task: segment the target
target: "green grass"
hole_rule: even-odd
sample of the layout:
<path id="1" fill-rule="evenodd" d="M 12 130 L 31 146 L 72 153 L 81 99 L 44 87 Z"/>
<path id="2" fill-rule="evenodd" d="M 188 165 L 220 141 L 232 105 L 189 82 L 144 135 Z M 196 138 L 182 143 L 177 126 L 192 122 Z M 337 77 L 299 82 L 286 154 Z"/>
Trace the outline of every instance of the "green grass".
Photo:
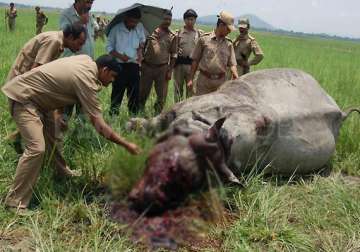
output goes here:
<path id="1" fill-rule="evenodd" d="M 6 96 L 0 96 L 0 251 L 10 245 L 42 251 L 135 251 L 139 249 L 126 238 L 126 227 L 113 223 L 106 218 L 103 209 L 110 196 L 104 192 L 110 186 L 113 190 L 114 199 L 122 200 L 141 173 L 146 155 L 152 144 L 152 140 L 124 132 L 124 126 L 128 118 L 125 105 L 118 119 L 110 120 L 107 115 L 109 109 L 110 89 L 103 91 L 100 95 L 106 118 L 118 132 L 137 143 L 146 151 L 138 157 L 131 156 L 123 150 L 99 137 L 88 124 L 81 127 L 74 121 L 65 139 L 64 148 L 65 157 L 72 168 L 82 170 L 83 177 L 68 181 L 55 179 L 51 167 L 44 166 L 31 203 L 31 208 L 37 212 L 31 217 L 17 217 L 5 210 L 3 201 L 14 175 L 18 156 L 3 138 L 16 127 L 9 116 Z M 360 146 L 359 117 L 353 116 L 344 123 L 337 146 L 337 150 L 332 162 L 334 173 L 327 178 L 316 176 L 310 179 L 285 182 L 281 179 L 274 178 L 266 179 L 259 175 L 248 178 L 247 189 L 241 190 L 223 188 L 222 198 L 229 203 L 236 217 L 235 222 L 225 229 L 214 226 L 210 235 L 217 239 L 223 240 L 223 251 L 360 251 L 360 182 L 354 179 L 355 183 L 345 183 L 342 173 L 359 176 Z M 360 104 L 360 44 L 353 42 L 282 36 L 266 33 L 254 33 L 265 53 L 265 59 L 256 69 L 280 67 L 288 67 L 301 69 L 313 75 L 342 108 Z M 6 33 L 3 25 L 0 26 L 0 83 L 3 83 L 16 55 L 25 42 L 33 36 L 35 31 L 34 12 L 19 10 L 16 33 Z M 58 13 L 49 13 L 50 20 L 46 30 L 52 30 L 57 28 Z M 98 41 L 96 45 L 96 55 L 104 54 L 104 42 Z M 173 105 L 173 89 L 171 83 L 167 106 Z M 150 104 L 156 99 L 152 95 Z M 152 112 L 149 104 L 148 113 Z M 209 248 L 205 251 L 213 251 Z"/>

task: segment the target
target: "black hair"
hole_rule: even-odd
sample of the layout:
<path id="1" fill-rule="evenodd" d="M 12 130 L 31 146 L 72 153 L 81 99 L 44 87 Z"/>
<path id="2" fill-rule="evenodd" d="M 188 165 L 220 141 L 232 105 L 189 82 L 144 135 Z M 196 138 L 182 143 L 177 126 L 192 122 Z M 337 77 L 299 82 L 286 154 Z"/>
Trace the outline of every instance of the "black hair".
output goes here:
<path id="1" fill-rule="evenodd" d="M 219 18 L 217 22 L 217 26 L 218 28 L 220 24 L 226 25 L 227 24 L 220 19 Z"/>
<path id="2" fill-rule="evenodd" d="M 12 1 L 9 5 L 11 6 L 15 5 Z"/>
<path id="3" fill-rule="evenodd" d="M 140 19 L 142 15 L 140 10 L 139 8 L 136 8 L 132 9 L 126 12 L 125 15 L 125 16 L 129 18 Z"/>
<path id="4" fill-rule="evenodd" d="M 67 38 L 70 36 L 74 37 L 72 38 L 74 39 L 78 39 L 82 33 L 85 33 L 85 36 L 87 36 L 87 31 L 85 27 L 80 23 L 73 23 L 75 24 L 70 24 L 66 26 L 63 30 L 64 37 Z"/>
<path id="5" fill-rule="evenodd" d="M 107 54 L 101 56 L 96 59 L 96 63 L 99 69 L 100 68 L 106 67 L 109 68 L 111 70 L 117 72 L 118 74 L 121 70 L 122 69 L 120 64 L 116 59 L 114 56 Z"/>
<path id="6" fill-rule="evenodd" d="M 172 14 L 173 15 L 171 10 L 165 10 L 164 12 L 164 16 L 171 16 L 172 18 Z"/>
<path id="7" fill-rule="evenodd" d="M 188 9 L 183 15 L 183 19 L 189 18 L 192 17 L 197 18 L 198 16 L 195 10 L 191 9 Z"/>

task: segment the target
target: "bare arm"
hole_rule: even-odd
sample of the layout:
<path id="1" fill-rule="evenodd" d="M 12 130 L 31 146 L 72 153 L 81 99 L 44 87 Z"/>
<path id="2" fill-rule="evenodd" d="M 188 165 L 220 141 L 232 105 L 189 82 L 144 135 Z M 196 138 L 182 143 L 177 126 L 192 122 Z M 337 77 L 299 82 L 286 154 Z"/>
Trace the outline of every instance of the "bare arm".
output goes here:
<path id="1" fill-rule="evenodd" d="M 102 117 L 103 116 L 94 117 L 96 116 L 90 116 L 90 120 L 92 124 L 98 133 L 104 137 L 112 142 L 122 146 L 126 149 L 132 154 L 139 154 L 141 151 L 139 147 L 135 144 L 127 141 L 119 135 L 106 123 Z"/>
<path id="2" fill-rule="evenodd" d="M 239 78 L 237 70 L 237 67 L 236 66 L 232 66 L 231 65 L 230 70 L 232 74 L 232 79 L 234 80 Z"/>
<path id="3" fill-rule="evenodd" d="M 192 87 L 193 85 L 193 80 L 194 78 L 199 65 L 199 62 L 195 60 L 193 60 L 191 67 L 190 78 L 189 82 L 187 84 L 188 87 Z"/>
<path id="4" fill-rule="evenodd" d="M 123 54 L 120 53 L 114 50 L 110 52 L 111 55 L 123 61 L 123 62 L 127 62 L 129 59 L 129 57 L 127 55 Z"/>

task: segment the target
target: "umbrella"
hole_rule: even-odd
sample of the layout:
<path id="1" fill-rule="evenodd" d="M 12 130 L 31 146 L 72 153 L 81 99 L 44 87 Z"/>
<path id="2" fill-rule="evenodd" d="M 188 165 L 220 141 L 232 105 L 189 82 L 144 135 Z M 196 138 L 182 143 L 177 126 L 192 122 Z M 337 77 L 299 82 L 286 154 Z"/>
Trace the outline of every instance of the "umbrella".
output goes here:
<path id="1" fill-rule="evenodd" d="M 125 14 L 128 11 L 137 8 L 141 9 L 140 10 L 142 15 L 140 21 L 143 25 L 148 34 L 151 34 L 161 23 L 164 17 L 164 15 L 167 10 L 162 8 L 135 3 L 132 6 L 118 10 L 116 15 L 115 16 L 111 21 L 107 27 L 106 31 L 106 35 L 108 35 L 113 27 L 124 20 Z"/>

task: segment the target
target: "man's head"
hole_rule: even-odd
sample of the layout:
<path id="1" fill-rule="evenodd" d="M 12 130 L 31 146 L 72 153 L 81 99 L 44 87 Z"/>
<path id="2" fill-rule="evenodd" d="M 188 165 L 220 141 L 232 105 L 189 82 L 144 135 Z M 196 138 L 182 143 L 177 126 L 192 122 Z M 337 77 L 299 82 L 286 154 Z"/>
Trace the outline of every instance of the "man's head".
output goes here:
<path id="1" fill-rule="evenodd" d="M 139 8 L 134 8 L 136 9 L 129 10 L 129 11 L 125 13 L 125 18 L 124 23 L 125 21 L 125 26 L 130 30 L 135 28 L 139 22 L 141 18 L 141 12 Z"/>
<path id="2" fill-rule="evenodd" d="M 63 29 L 64 39 L 64 47 L 69 48 L 72 52 L 76 52 L 80 50 L 85 43 L 87 35 L 87 33 L 86 29 L 83 25 L 79 23 L 77 23 L 70 25 L 66 26 L 64 30 Z"/>
<path id="3" fill-rule="evenodd" d="M 172 18 L 172 11 L 170 10 L 166 10 L 164 14 L 163 20 L 161 24 L 160 25 L 161 28 L 163 29 L 167 29 L 171 26 Z"/>
<path id="4" fill-rule="evenodd" d="M 198 16 L 196 12 L 192 9 L 188 9 L 184 14 L 183 16 L 186 27 L 191 28 L 193 28 L 196 22 L 196 20 Z"/>
<path id="5" fill-rule="evenodd" d="M 114 56 L 106 54 L 99 57 L 96 61 L 97 66 L 99 71 L 98 78 L 102 83 L 106 88 L 110 83 L 114 81 L 117 76 L 117 75 L 121 70 L 121 66 L 118 62 Z"/>
<path id="6" fill-rule="evenodd" d="M 87 25 L 89 23 L 90 19 L 90 12 L 86 9 L 81 9 L 83 10 L 79 11 L 79 13 L 78 13 L 80 17 L 80 23 L 84 24 L 82 25 Z"/>
<path id="7" fill-rule="evenodd" d="M 247 34 L 250 28 L 250 24 L 249 19 L 245 18 L 244 19 L 240 19 L 238 22 L 238 26 L 240 34 Z"/>
<path id="8" fill-rule="evenodd" d="M 35 7 L 36 12 L 39 12 L 40 11 L 40 7 L 38 6 Z"/>
<path id="9" fill-rule="evenodd" d="M 15 4 L 12 2 L 9 4 L 10 8 L 14 8 Z"/>
<path id="10" fill-rule="evenodd" d="M 224 37 L 228 35 L 231 32 L 235 30 L 234 24 L 234 20 L 233 16 L 229 13 L 225 11 L 222 11 L 218 16 L 217 28 L 216 29 L 217 35 L 221 36 L 219 37 Z"/>
<path id="11" fill-rule="evenodd" d="M 92 7 L 92 5 L 94 1 L 95 0 L 75 0 L 75 4 L 76 4 L 79 10 L 85 10 L 90 11 Z"/>

